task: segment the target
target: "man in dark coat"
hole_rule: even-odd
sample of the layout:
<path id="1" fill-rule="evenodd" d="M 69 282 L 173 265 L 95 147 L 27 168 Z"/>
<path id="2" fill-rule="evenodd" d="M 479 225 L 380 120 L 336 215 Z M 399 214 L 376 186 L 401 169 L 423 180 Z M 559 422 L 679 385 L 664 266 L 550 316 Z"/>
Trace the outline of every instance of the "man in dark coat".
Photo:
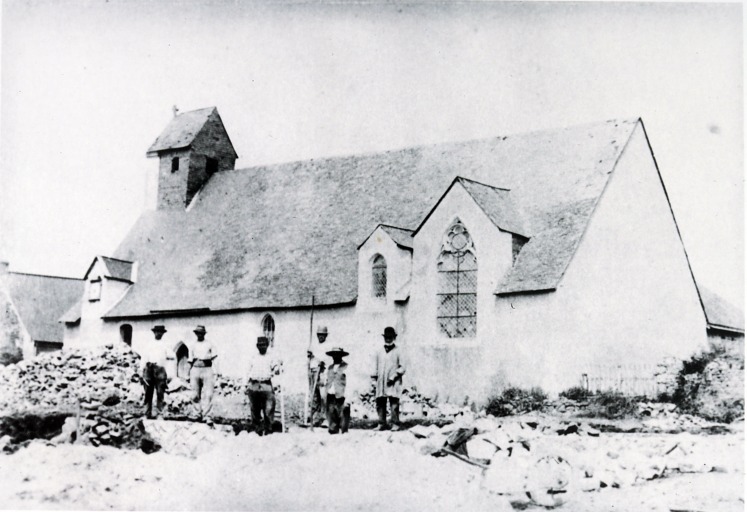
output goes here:
<path id="1" fill-rule="evenodd" d="M 387 400 L 391 408 L 391 430 L 400 430 L 399 417 L 399 407 L 402 390 L 402 377 L 405 372 L 405 367 L 399 350 L 394 343 L 397 333 L 393 327 L 386 327 L 384 331 L 384 348 L 376 353 L 375 370 L 371 376 L 374 382 L 377 411 L 379 419 L 377 430 L 385 430 L 389 428 L 386 420 Z"/>

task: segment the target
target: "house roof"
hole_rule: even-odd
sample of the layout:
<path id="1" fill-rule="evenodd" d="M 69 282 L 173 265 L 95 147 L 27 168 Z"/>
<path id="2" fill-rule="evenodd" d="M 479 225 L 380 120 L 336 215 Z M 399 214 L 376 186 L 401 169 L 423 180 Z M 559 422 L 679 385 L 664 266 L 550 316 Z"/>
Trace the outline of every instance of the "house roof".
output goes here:
<path id="1" fill-rule="evenodd" d="M 133 272 L 134 262 L 103 256 L 96 256 L 93 260 L 85 274 L 83 279 L 87 279 L 97 260 L 99 260 L 103 263 L 105 270 L 104 277 L 107 277 L 124 281 L 133 282 Z"/>
<path id="2" fill-rule="evenodd" d="M 709 328 L 730 330 L 744 333 L 744 313 L 720 296 L 701 285 L 697 285 L 698 289 L 703 306 Z"/>
<path id="3" fill-rule="evenodd" d="M 82 312 L 82 297 L 79 297 L 78 300 L 73 303 L 61 316 L 58 321 L 67 324 L 74 324 L 78 322 L 81 318 Z"/>
<path id="4" fill-rule="evenodd" d="M 380 228 L 385 231 L 395 244 L 404 249 L 411 251 L 413 246 L 413 238 L 412 240 L 413 231 L 411 230 L 394 226 L 379 224 L 368 235 L 363 242 L 360 243 L 357 248 L 360 249 L 370 238 L 376 230 Z"/>
<path id="5" fill-rule="evenodd" d="M 176 149 L 188 147 L 192 143 L 211 115 L 217 111 L 216 107 L 209 107 L 183 113 L 173 117 L 161 134 L 157 138 L 147 151 L 146 156 L 155 156 L 160 151 L 172 149 Z"/>
<path id="6" fill-rule="evenodd" d="M 128 281 L 132 281 L 132 277 L 134 263 L 130 261 L 121 260 L 109 257 L 101 256 L 101 258 L 108 270 L 108 276 L 117 279 Z"/>
<path id="7" fill-rule="evenodd" d="M 533 215 L 534 225 L 531 236 L 521 249 L 514 263 L 497 286 L 495 293 L 501 295 L 516 293 L 553 290 L 557 285 L 575 252 L 596 204 L 598 198 L 585 198 L 555 205 Z"/>
<path id="8" fill-rule="evenodd" d="M 636 126 L 637 120 L 625 120 L 457 143 L 448 143 L 372 154 L 319 159 L 215 173 L 204 187 L 189 211 L 148 211 L 141 216 L 114 254 L 118 258 L 138 261 L 138 283 L 106 316 L 110 318 L 148 315 L 161 310 L 173 311 L 203 308 L 218 310 L 308 306 L 314 294 L 317 304 L 349 304 L 357 299 L 357 247 L 378 223 L 414 230 L 457 176 L 509 189 L 513 207 L 522 212 L 522 225 L 537 241 L 526 243 L 517 260 L 522 269 L 503 285 L 502 291 L 540 289 L 558 283 L 625 143 Z M 501 196 L 475 185 L 472 192 L 488 210 L 502 211 Z"/>
<path id="9" fill-rule="evenodd" d="M 405 249 L 412 250 L 413 246 L 413 230 L 386 225 L 382 225 L 381 228 L 391 237 L 395 244 Z"/>
<path id="10" fill-rule="evenodd" d="M 34 341 L 63 342 L 64 326 L 58 322 L 58 318 L 70 308 L 75 302 L 79 300 L 83 292 L 84 280 L 78 279 L 12 272 L 8 272 L 3 279 L 15 307 L 24 325 Z"/>
<path id="11" fill-rule="evenodd" d="M 528 237 L 528 230 L 524 225 L 521 214 L 511 196 L 509 189 L 491 186 L 472 180 L 457 176 L 435 205 L 431 209 L 413 233 L 417 233 L 453 187 L 457 184 L 460 184 L 496 227 L 502 230 Z"/>

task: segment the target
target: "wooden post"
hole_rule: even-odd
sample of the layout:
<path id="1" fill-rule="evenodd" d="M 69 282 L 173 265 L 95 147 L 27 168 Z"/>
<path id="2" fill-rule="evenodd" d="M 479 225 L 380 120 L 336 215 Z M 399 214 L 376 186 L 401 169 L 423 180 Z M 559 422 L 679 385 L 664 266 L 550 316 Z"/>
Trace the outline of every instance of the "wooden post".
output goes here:
<path id="1" fill-rule="evenodd" d="M 309 415 L 310 397 L 310 391 L 308 381 L 308 375 L 311 370 L 308 364 L 308 356 L 307 359 L 307 387 L 305 396 L 304 407 L 304 413 L 303 424 L 307 421 Z M 315 300 L 315 296 L 312 294 L 312 303 L 310 319 L 310 327 L 309 342 L 307 352 L 311 349 L 313 338 L 313 321 Z"/>
<path id="2" fill-rule="evenodd" d="M 76 414 L 76 437 L 75 444 L 80 444 L 81 434 L 81 401 L 79 396 L 76 396 L 77 411 Z"/>

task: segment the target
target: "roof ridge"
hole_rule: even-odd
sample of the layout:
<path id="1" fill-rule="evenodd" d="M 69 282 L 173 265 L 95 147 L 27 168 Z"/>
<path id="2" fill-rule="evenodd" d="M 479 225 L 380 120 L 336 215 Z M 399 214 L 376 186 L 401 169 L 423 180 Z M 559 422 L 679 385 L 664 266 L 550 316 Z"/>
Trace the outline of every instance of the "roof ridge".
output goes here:
<path id="1" fill-rule="evenodd" d="M 188 114 L 203 111 L 209 110 L 213 110 L 217 109 L 217 106 L 212 106 L 210 107 L 205 107 L 188 111 L 182 112 L 178 114 L 174 117 L 177 117 Z"/>
<path id="2" fill-rule="evenodd" d="M 262 169 L 318 161 L 328 161 L 396 153 L 409 150 L 415 150 L 433 148 L 440 146 L 456 145 L 460 144 L 484 142 L 499 139 L 505 140 L 511 137 L 522 137 L 578 129 L 595 126 L 600 126 L 610 123 L 636 123 L 641 117 L 631 117 L 592 122 L 546 129 L 515 132 L 505 135 L 497 135 L 485 137 L 416 144 L 387 150 L 368 150 L 360 152 L 353 152 L 335 155 L 321 156 L 269 163 L 233 170 L 232 172 Z"/>
<path id="3" fill-rule="evenodd" d="M 110 260 L 117 261 L 121 262 L 134 264 L 135 262 L 136 261 L 125 260 L 118 258 L 114 258 L 114 257 L 99 255 L 103 258 L 105 258 Z"/>
<path id="4" fill-rule="evenodd" d="M 23 275 L 37 277 L 41 277 L 59 279 L 75 280 L 80 281 L 84 281 L 84 278 L 78 278 L 66 276 L 57 276 L 45 274 L 39 274 L 27 272 L 10 271 L 6 273 L 8 274 Z"/>
<path id="5" fill-rule="evenodd" d="M 389 224 L 380 223 L 376 226 L 379 227 L 379 226 L 383 227 L 387 227 L 401 230 L 405 231 L 414 232 L 414 230 L 393 225 Z"/>
<path id="6" fill-rule="evenodd" d="M 508 188 L 495 186 L 472 179 L 463 177 L 461 176 L 456 176 L 454 181 L 458 180 L 471 182 L 476 184 L 479 185 L 494 189 L 499 190 L 510 192 L 512 189 Z"/>

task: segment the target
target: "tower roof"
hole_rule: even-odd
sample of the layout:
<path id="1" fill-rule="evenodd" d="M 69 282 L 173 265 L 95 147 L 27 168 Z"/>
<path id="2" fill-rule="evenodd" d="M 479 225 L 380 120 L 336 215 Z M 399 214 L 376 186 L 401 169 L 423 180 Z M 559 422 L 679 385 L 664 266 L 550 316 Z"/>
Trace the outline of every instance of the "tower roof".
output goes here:
<path id="1" fill-rule="evenodd" d="M 189 147 L 193 143 L 200 132 L 213 115 L 217 116 L 222 127 L 222 122 L 215 106 L 182 113 L 176 116 L 172 119 L 155 141 L 150 147 L 146 153 L 147 157 L 157 156 L 160 151 L 179 149 Z"/>

